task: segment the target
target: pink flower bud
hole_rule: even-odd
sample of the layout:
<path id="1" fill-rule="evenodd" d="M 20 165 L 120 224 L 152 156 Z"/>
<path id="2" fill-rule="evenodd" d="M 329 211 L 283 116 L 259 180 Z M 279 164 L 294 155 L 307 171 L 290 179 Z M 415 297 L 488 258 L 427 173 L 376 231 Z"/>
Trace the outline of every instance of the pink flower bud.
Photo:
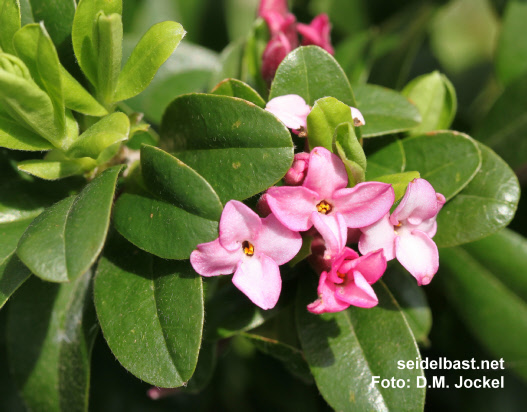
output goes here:
<path id="1" fill-rule="evenodd" d="M 315 45 L 325 49 L 329 53 L 333 55 L 334 54 L 334 50 L 331 44 L 330 34 L 331 30 L 331 25 L 329 21 L 329 17 L 325 14 L 321 14 L 316 16 L 309 25 L 297 23 L 297 30 L 303 37 L 302 45 Z"/>
<path id="2" fill-rule="evenodd" d="M 284 180 L 287 185 L 294 186 L 298 186 L 302 184 L 304 180 L 307 173 L 309 162 L 309 153 L 302 152 L 294 155 L 294 160 L 292 166 L 285 175 Z"/>

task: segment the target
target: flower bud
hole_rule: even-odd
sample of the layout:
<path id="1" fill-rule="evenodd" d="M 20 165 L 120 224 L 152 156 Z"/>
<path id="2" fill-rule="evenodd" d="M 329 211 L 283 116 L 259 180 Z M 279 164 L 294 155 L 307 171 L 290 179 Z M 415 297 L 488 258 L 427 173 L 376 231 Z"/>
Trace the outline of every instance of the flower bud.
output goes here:
<path id="1" fill-rule="evenodd" d="M 306 176 L 309 164 L 309 153 L 302 152 L 294 155 L 294 160 L 292 166 L 285 175 L 284 180 L 287 185 L 294 186 L 298 186 L 302 184 Z"/>

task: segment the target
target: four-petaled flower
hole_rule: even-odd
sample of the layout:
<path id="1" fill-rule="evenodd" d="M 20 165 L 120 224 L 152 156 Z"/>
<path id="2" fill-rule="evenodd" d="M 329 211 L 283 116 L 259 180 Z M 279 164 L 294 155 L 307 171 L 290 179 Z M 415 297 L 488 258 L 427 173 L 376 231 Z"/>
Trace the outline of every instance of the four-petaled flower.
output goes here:
<path id="1" fill-rule="evenodd" d="M 307 118 L 312 108 L 308 105 L 302 97 L 295 94 L 290 94 L 277 97 L 270 100 L 267 104 L 265 109 L 274 115 L 296 134 L 300 134 L 306 130 L 307 124 Z"/>
<path id="2" fill-rule="evenodd" d="M 276 305 L 281 291 L 281 279 L 278 266 L 287 263 L 297 254 L 301 247 L 302 241 L 300 234 L 286 228 L 272 215 L 262 219 L 246 205 L 238 201 L 232 200 L 226 204 L 220 219 L 218 239 L 211 242 L 198 245 L 197 250 L 193 251 L 190 258 L 191 263 L 196 272 L 203 276 L 214 276 L 234 273 L 232 280 L 235 286 L 245 294 L 253 303 L 264 309 L 270 309 Z"/>
<path id="3" fill-rule="evenodd" d="M 309 25 L 303 24 L 301 23 L 297 24 L 297 31 L 303 36 L 302 45 L 315 45 L 324 49 L 329 53 L 333 55 L 334 53 L 334 49 L 331 44 L 330 34 L 331 30 L 331 25 L 327 14 L 321 14 L 316 16 Z"/>

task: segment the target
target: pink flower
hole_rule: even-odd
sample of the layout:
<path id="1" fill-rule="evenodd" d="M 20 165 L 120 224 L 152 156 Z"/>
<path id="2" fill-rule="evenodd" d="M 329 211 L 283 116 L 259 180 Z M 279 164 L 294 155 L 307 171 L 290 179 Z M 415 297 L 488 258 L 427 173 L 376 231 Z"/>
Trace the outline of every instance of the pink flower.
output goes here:
<path id="1" fill-rule="evenodd" d="M 310 153 L 303 152 L 295 154 L 292 166 L 288 171 L 284 177 L 284 180 L 287 185 L 293 186 L 297 186 L 302 184 L 304 180 L 307 173 L 309 162 Z"/>
<path id="2" fill-rule="evenodd" d="M 316 314 L 338 312 L 346 309 L 351 305 L 370 309 L 378 304 L 378 299 L 371 285 L 377 281 L 384 273 L 386 269 L 386 260 L 381 249 L 361 257 L 351 249 L 345 248 L 341 254 L 335 259 L 329 272 L 323 271 L 319 279 L 318 292 L 319 298 L 307 307 L 309 311 Z"/>
<path id="3" fill-rule="evenodd" d="M 305 131 L 307 124 L 307 117 L 311 110 L 311 106 L 307 105 L 305 101 L 301 96 L 294 94 L 290 94 L 272 98 L 267 104 L 265 109 L 274 115 L 288 127 L 298 134 L 300 132 Z"/>
<path id="4" fill-rule="evenodd" d="M 367 226 L 377 221 L 388 212 L 394 201 L 394 191 L 390 184 L 378 182 L 367 182 L 361 183 L 352 188 L 347 188 L 348 178 L 345 167 L 340 158 L 322 147 L 316 147 L 310 152 L 308 172 L 302 186 L 292 186 L 272 187 L 267 190 L 267 201 L 273 213 L 282 224 L 293 231 L 307 231 L 313 224 L 313 216 L 328 217 L 338 213 L 342 214 L 347 226 L 354 228 Z"/>
<path id="5" fill-rule="evenodd" d="M 263 309 L 273 308 L 277 303 L 281 289 L 281 279 L 278 266 L 287 263 L 298 253 L 302 244 L 301 235 L 286 228 L 272 215 L 262 219 L 246 205 L 238 201 L 231 200 L 226 205 L 222 213 L 219 226 L 219 238 L 211 242 L 198 245 L 197 250 L 193 251 L 190 258 L 191 263 L 195 271 L 203 276 L 214 276 L 234 273 L 232 281 L 237 288 L 241 291 L 255 304 Z"/>
<path id="6" fill-rule="evenodd" d="M 273 38 L 280 34 L 282 34 L 286 36 L 292 49 L 296 48 L 298 45 L 298 38 L 296 30 L 296 18 L 292 13 L 282 14 L 275 11 L 266 11 L 261 14 L 261 16 L 266 22 L 270 33 L 270 37 Z"/>
<path id="7" fill-rule="evenodd" d="M 284 15 L 288 13 L 288 7 L 287 0 L 261 0 L 258 11 L 258 15 L 262 17 L 265 12 L 271 11 Z"/>
<path id="8" fill-rule="evenodd" d="M 299 23 L 297 26 L 298 31 L 303 37 L 302 45 L 315 45 L 325 49 L 329 53 L 333 55 L 334 54 L 334 50 L 332 46 L 330 37 L 331 25 L 329 21 L 329 17 L 325 14 L 321 14 L 316 16 L 309 25 Z"/>
<path id="9" fill-rule="evenodd" d="M 294 48 L 287 36 L 283 33 L 279 33 L 269 41 L 262 55 L 262 68 L 261 70 L 263 79 L 270 85 L 279 66 L 282 61 Z"/>
<path id="10" fill-rule="evenodd" d="M 443 194 L 436 193 L 430 183 L 423 179 L 414 179 L 409 185 L 405 195 L 391 216 L 387 214 L 381 219 L 370 226 L 361 228 L 363 233 L 359 241 L 359 251 L 364 254 L 382 248 L 388 261 L 395 257 L 417 280 L 419 285 L 428 285 L 438 269 L 439 263 L 438 248 L 431 238 L 435 235 L 437 228 L 436 217 L 445 202 Z"/>

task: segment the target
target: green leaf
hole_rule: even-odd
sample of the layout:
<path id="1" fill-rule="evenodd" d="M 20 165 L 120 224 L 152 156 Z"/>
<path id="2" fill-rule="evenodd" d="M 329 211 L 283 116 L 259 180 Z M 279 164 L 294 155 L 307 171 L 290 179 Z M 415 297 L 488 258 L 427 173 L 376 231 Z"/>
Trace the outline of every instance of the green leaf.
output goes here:
<path id="1" fill-rule="evenodd" d="M 444 74 L 435 71 L 430 74 L 419 76 L 406 85 L 401 93 L 416 105 L 422 117 L 422 123 L 411 130 L 409 134 L 416 135 L 435 130 L 445 130 L 450 127 L 454 119 L 457 108 L 457 100 L 454 87 Z"/>
<path id="2" fill-rule="evenodd" d="M 124 367 L 140 379 L 159 387 L 176 387 L 184 385 L 191 377 L 196 366 L 201 341 L 204 315 L 203 291 L 201 277 L 194 272 L 189 262 L 178 262 L 162 260 L 139 250 L 120 238 L 109 243 L 99 264 L 94 290 L 95 302 L 98 318 L 105 338 L 113 353 Z"/>
<path id="3" fill-rule="evenodd" d="M 446 290 L 446 297 L 459 314 L 471 332 L 494 357 L 506 359 L 509 368 L 527 380 L 527 368 L 524 362 L 527 356 L 527 348 L 525 344 L 527 337 L 527 303 L 517 293 L 516 288 L 510 288 L 499 279 L 509 276 L 506 266 L 501 268 L 496 272 L 482 261 L 463 248 L 458 247 L 440 250 L 440 272 L 436 275 L 437 279 Z"/>
<path id="4" fill-rule="evenodd" d="M 319 390 L 324 398 L 335 410 L 344 411 L 389 410 L 422 411 L 424 407 L 425 389 L 416 387 L 417 377 L 424 376 L 422 369 L 404 370 L 398 369 L 396 360 L 414 360 L 420 357 L 418 348 L 405 316 L 397 302 L 381 280 L 373 287 L 380 301 L 376 307 L 369 309 L 353 307 L 338 313 L 315 315 L 308 312 L 305 305 L 316 299 L 316 286 L 310 277 L 304 277 L 298 291 L 296 309 L 298 331 L 303 351 Z M 407 388 L 384 388 L 372 383 L 374 375 L 381 378 L 410 380 Z"/>
<path id="5" fill-rule="evenodd" d="M 262 56 L 268 44 L 270 35 L 267 23 L 261 18 L 257 18 L 253 25 L 252 29 L 246 39 L 241 62 L 241 79 L 245 82 L 255 87 L 263 95 L 268 95 L 268 85 L 262 76 Z"/>
<path id="6" fill-rule="evenodd" d="M 188 212 L 205 219 L 219 221 L 223 206 L 216 193 L 207 181 L 192 169 L 176 158 L 157 148 L 150 146 L 142 146 L 141 151 L 141 168 L 144 181 L 150 192 Z"/>
<path id="7" fill-rule="evenodd" d="M 92 84 L 97 86 L 97 73 L 98 39 L 95 38 L 96 31 L 94 29 L 99 12 L 102 11 L 105 15 L 118 14 L 122 14 L 122 0 L 81 0 L 78 4 L 73 21 L 72 34 L 72 39 L 75 56 L 82 70 Z"/>
<path id="8" fill-rule="evenodd" d="M 282 178 L 292 164 L 293 156 L 293 145 L 289 131 L 275 116 L 249 102 L 232 97 L 200 94 L 191 94 L 176 98 L 166 110 L 161 127 L 162 144 L 174 151 L 174 155 L 205 178 L 215 190 L 223 204 L 232 199 L 243 200 L 268 188 Z"/>
<path id="9" fill-rule="evenodd" d="M 105 149 L 114 144 L 128 139 L 130 124 L 128 116 L 120 112 L 116 112 L 103 118 L 89 128 L 72 144 L 67 153 L 68 156 L 77 158 L 90 157 L 93 159 L 97 159 Z"/>
<path id="10" fill-rule="evenodd" d="M 420 177 L 420 172 L 403 172 L 405 173 L 400 173 L 375 177 L 375 181 L 390 183 L 394 189 L 395 193 L 395 202 L 401 199 L 404 195 L 406 191 L 408 185 L 411 181 Z"/>
<path id="11" fill-rule="evenodd" d="M 474 177 L 480 168 L 482 161 L 481 153 L 477 143 L 467 135 L 457 132 L 442 131 L 419 136 L 410 137 L 402 140 L 406 156 L 406 163 L 405 170 L 418 171 L 423 179 L 429 181 L 436 191 L 444 195 L 447 201 L 460 192 Z"/>
<path id="12" fill-rule="evenodd" d="M 349 106 L 332 97 L 325 97 L 316 101 L 311 111 L 307 117 L 307 126 L 309 146 L 313 148 L 318 146 L 322 146 L 331 151 L 333 148 L 333 142 L 336 127 L 340 124 L 345 123 L 352 123 L 353 121 L 351 114 L 351 110 Z"/>
<path id="13" fill-rule="evenodd" d="M 64 101 L 66 107 L 70 109 L 87 115 L 99 117 L 107 115 L 108 111 L 102 106 L 97 101 L 82 85 L 63 67 L 61 66 L 60 70 L 63 87 Z"/>
<path id="14" fill-rule="evenodd" d="M 21 26 L 21 22 L 20 5 L 18 0 L 0 0 L 0 50 L 13 54 L 14 50 L 12 43 L 12 40 L 15 33 Z"/>
<path id="15" fill-rule="evenodd" d="M 20 238 L 35 216 L 39 215 L 39 211 L 35 211 L 33 217 L 28 213 L 29 216 L 23 216 L 13 219 L 13 216 L 8 214 L 3 214 L 0 218 L 0 264 L 4 264 L 16 250 L 17 244 Z"/>
<path id="16" fill-rule="evenodd" d="M 508 225 L 514 216 L 519 201 L 520 191 L 518 180 L 514 173 L 506 163 L 490 149 L 482 144 L 478 144 L 483 159 L 481 168 L 470 183 L 453 199 L 445 205 L 438 216 L 438 231 L 434 239 L 439 247 L 450 247 L 477 240 L 496 232 Z"/>
<path id="17" fill-rule="evenodd" d="M 97 91 L 98 99 L 107 107 L 116 101 L 114 96 L 117 86 L 120 70 L 121 72 L 123 31 L 122 22 L 122 18 L 120 14 L 115 13 L 108 15 L 100 14 L 97 21 L 96 28 L 98 38 L 97 57 Z"/>
<path id="18" fill-rule="evenodd" d="M 507 86 L 511 84 L 514 80 L 527 73 L 527 41 L 524 36 L 524 24 L 527 17 L 527 5 L 524 1 L 515 0 L 507 2 L 505 12 L 503 18 L 500 35 L 498 41 L 495 61 L 497 74 L 502 83 Z"/>
<path id="19" fill-rule="evenodd" d="M 12 368 L 13 377 L 28 408 L 32 410 L 51 411 L 86 411 L 88 404 L 91 350 L 98 330 L 91 300 L 91 271 L 68 284 L 60 285 L 45 282 L 33 277 L 24 284 L 11 301 L 8 316 L 7 341 L 10 364 Z"/>
<path id="20" fill-rule="evenodd" d="M 47 180 L 55 180 L 77 175 L 81 175 L 93 169 L 98 165 L 91 158 L 82 158 L 80 159 L 72 159 L 50 160 L 45 159 L 41 160 L 31 160 L 23 161 L 18 163 L 18 169 L 37 177 Z"/>
<path id="21" fill-rule="evenodd" d="M 186 32 L 180 24 L 175 22 L 166 21 L 152 26 L 142 38 L 139 42 L 126 63 L 119 77 L 117 89 L 115 97 L 115 101 L 120 101 L 128 99 L 142 92 L 151 82 L 161 65 L 167 60 L 177 47 L 184 36 Z"/>
<path id="22" fill-rule="evenodd" d="M 212 94 L 228 96 L 240 98 L 253 103 L 261 108 L 265 108 L 266 103 L 263 99 L 255 90 L 245 83 L 239 80 L 235 79 L 225 79 L 219 83 L 213 88 L 211 92 Z"/>
<path id="23" fill-rule="evenodd" d="M 217 220 L 206 219 L 177 207 L 171 204 L 145 196 L 125 193 L 121 195 L 116 203 L 114 213 L 114 223 L 116 228 L 125 238 L 138 247 L 157 256 L 168 259 L 188 259 L 191 253 L 199 243 L 204 243 L 214 240 L 218 235 L 218 224 Z"/>
<path id="24" fill-rule="evenodd" d="M 349 180 L 349 186 L 352 187 L 357 184 L 365 181 L 366 157 L 362 147 L 358 140 L 352 123 L 348 122 L 349 123 L 340 124 L 335 130 L 334 139 L 334 143 L 337 149 L 337 153 L 345 165 Z"/>
<path id="25" fill-rule="evenodd" d="M 316 100 L 330 95 L 349 106 L 357 107 L 355 101 L 351 87 L 344 72 L 332 56 L 324 50 L 316 46 L 306 46 L 297 48 L 287 55 L 278 68 L 271 89 L 269 99 L 288 94 L 297 94 L 304 98 L 308 104 L 312 106 Z"/>
<path id="26" fill-rule="evenodd" d="M 476 129 L 474 137 L 492 149 L 506 161 L 513 169 L 517 169 L 527 162 L 527 139 L 524 138 L 527 133 L 527 103 L 525 97 L 527 90 L 527 73 L 526 75 L 510 83 L 506 88 L 503 93 L 496 101 L 487 114 Z"/>
<path id="27" fill-rule="evenodd" d="M 116 166 L 106 170 L 83 189 L 79 195 L 66 198 L 49 208 L 35 219 L 19 241 L 17 253 L 20 258 L 31 270 L 34 274 L 45 280 L 56 282 L 66 282 L 74 280 L 84 273 L 92 265 L 102 249 L 107 233 L 117 177 L 123 166 Z"/>
<path id="28" fill-rule="evenodd" d="M 217 342 L 203 341 L 199 351 L 199 355 L 195 371 L 185 387 L 185 391 L 193 394 L 197 394 L 206 388 L 213 376 L 216 367 L 217 359 Z"/>
<path id="29" fill-rule="evenodd" d="M 23 265 L 17 256 L 13 254 L 6 260 L 0 264 L 0 309 L 2 308 L 9 298 L 29 277 L 31 273 L 27 267 Z"/>
<path id="30" fill-rule="evenodd" d="M 406 154 L 401 140 L 394 136 L 384 136 L 376 139 L 369 139 L 364 141 L 364 146 L 367 158 L 366 180 L 370 181 L 380 176 L 400 173 L 404 171 L 406 164 Z"/>
<path id="31" fill-rule="evenodd" d="M 417 108 L 407 99 L 399 93 L 393 90 L 375 85 L 366 84 L 355 87 L 355 94 L 357 107 L 361 112 L 365 119 L 366 124 L 361 127 L 362 137 L 366 138 L 395 133 L 405 131 L 417 126 L 421 121 L 421 117 Z"/>
<path id="32" fill-rule="evenodd" d="M 35 151 L 45 151 L 53 149 L 53 145 L 49 142 L 30 130 L 7 118 L 0 116 L 0 147 L 3 147 L 14 150 Z"/>

